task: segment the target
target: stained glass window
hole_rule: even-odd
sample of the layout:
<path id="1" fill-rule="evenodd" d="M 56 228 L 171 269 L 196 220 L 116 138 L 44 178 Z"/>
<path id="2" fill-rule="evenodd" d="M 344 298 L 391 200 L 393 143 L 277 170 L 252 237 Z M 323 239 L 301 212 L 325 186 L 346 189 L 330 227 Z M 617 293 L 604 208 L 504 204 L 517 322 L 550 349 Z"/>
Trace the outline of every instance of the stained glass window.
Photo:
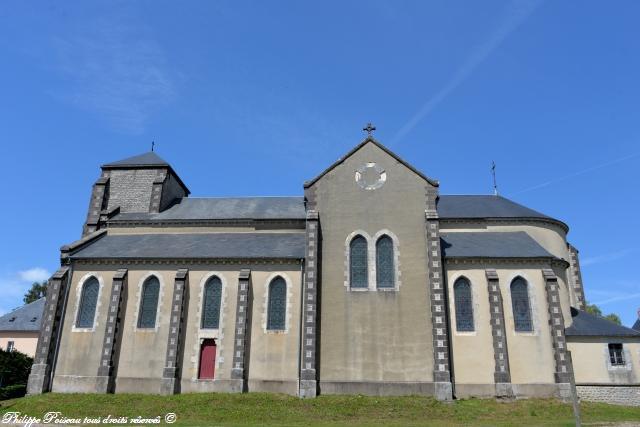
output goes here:
<path id="1" fill-rule="evenodd" d="M 81 294 L 80 303 L 77 316 L 76 327 L 81 328 L 93 328 L 99 290 L 99 282 L 95 277 L 91 277 L 83 283 Z"/>
<path id="2" fill-rule="evenodd" d="M 474 330 L 473 305 L 471 287 L 470 282 L 465 278 L 458 278 L 454 284 L 455 313 L 456 319 L 456 330 L 462 332 L 470 332 Z"/>
<path id="3" fill-rule="evenodd" d="M 160 284 L 158 278 L 154 276 L 151 276 L 144 282 L 143 287 L 138 324 L 138 328 L 153 328 L 155 327 Z"/>
<path id="4" fill-rule="evenodd" d="M 286 281 L 281 277 L 276 277 L 269 285 L 267 323 L 267 330 L 285 330 L 286 312 Z"/>
<path id="5" fill-rule="evenodd" d="M 514 317 L 515 330 L 519 332 L 531 332 L 533 329 L 530 304 L 528 290 L 528 284 L 522 277 L 517 277 L 511 284 L 511 293 L 513 317 Z"/>
<path id="6" fill-rule="evenodd" d="M 368 258 L 367 242 L 365 238 L 359 235 L 352 239 L 350 246 L 350 286 L 353 288 L 368 288 L 368 267 L 367 256 Z"/>
<path id="7" fill-rule="evenodd" d="M 204 287 L 202 318 L 201 327 L 204 329 L 218 329 L 219 325 L 222 289 L 222 284 L 220 278 L 213 276 L 206 283 Z"/>
<path id="8" fill-rule="evenodd" d="M 377 287 L 382 288 L 393 288 L 395 284 L 394 254 L 393 241 L 389 236 L 384 235 L 377 240 L 376 245 L 376 277 Z"/>

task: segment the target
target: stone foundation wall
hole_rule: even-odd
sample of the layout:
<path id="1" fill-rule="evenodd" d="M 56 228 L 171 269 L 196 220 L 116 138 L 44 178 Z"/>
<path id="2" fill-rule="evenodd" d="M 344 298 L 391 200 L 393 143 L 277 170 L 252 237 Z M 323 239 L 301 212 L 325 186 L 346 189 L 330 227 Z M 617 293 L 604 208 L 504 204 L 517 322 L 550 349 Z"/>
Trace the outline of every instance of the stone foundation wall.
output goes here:
<path id="1" fill-rule="evenodd" d="M 588 386 L 584 385 L 576 385 L 577 393 L 581 400 L 595 402 L 600 402 L 619 405 L 634 406 L 640 406 L 640 385 L 634 386 L 608 386 L 592 385 Z"/>

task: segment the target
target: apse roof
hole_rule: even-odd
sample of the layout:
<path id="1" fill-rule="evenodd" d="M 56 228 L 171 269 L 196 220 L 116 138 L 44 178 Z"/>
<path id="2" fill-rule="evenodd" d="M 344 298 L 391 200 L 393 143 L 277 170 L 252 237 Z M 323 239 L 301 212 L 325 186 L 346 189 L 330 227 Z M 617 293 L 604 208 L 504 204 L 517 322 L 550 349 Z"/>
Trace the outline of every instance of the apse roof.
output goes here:
<path id="1" fill-rule="evenodd" d="M 186 258 L 207 259 L 211 258 L 224 259 L 280 259 L 284 258 L 301 259 L 305 257 L 305 236 L 303 232 L 292 232 L 288 233 L 207 233 L 159 234 L 105 235 L 79 249 L 69 256 L 74 259 L 182 259 Z"/>
<path id="2" fill-rule="evenodd" d="M 42 315 L 44 310 L 45 299 L 44 297 L 18 308 L 0 317 L 0 331 L 39 331 L 40 329 Z"/>
<path id="3" fill-rule="evenodd" d="M 640 337 L 640 332 L 633 329 L 622 326 L 604 318 L 586 312 L 572 307 L 571 312 L 573 322 L 571 326 L 565 329 L 565 336 L 585 336 L 627 337 Z"/>
<path id="4" fill-rule="evenodd" d="M 457 232 L 441 233 L 442 249 L 443 253 L 446 258 L 557 258 L 547 251 L 525 232 Z"/>

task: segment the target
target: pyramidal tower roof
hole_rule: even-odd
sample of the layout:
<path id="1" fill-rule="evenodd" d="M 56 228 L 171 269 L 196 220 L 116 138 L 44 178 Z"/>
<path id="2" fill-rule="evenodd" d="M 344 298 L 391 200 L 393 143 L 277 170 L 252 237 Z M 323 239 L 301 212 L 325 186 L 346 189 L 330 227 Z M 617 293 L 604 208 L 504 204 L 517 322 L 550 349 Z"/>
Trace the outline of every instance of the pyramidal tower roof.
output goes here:
<path id="1" fill-rule="evenodd" d="M 131 157 L 121 160 L 109 163 L 102 165 L 103 168 L 119 168 L 142 167 L 170 167 L 169 163 L 163 159 L 154 152 L 150 151 L 142 154 Z"/>

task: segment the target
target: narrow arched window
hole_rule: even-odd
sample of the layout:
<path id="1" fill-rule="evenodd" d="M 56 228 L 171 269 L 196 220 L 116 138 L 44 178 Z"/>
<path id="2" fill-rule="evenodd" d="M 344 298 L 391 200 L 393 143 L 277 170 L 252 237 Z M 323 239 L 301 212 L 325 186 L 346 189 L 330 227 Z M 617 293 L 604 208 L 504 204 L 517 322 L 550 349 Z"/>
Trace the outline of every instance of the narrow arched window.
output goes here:
<path id="1" fill-rule="evenodd" d="M 76 327 L 81 328 L 91 328 L 93 327 L 99 291 L 99 282 L 95 277 L 91 277 L 85 281 L 82 288 L 76 323 Z"/>
<path id="2" fill-rule="evenodd" d="M 202 316 L 201 328 L 206 329 L 219 329 L 220 312 L 222 291 L 222 284 L 220 278 L 213 276 L 204 285 L 203 299 Z"/>
<path id="3" fill-rule="evenodd" d="M 460 332 L 469 332 L 474 331 L 473 307 L 471 287 L 470 282 L 465 278 L 461 277 L 456 280 L 454 284 L 455 315 L 456 317 L 456 329 Z"/>
<path id="4" fill-rule="evenodd" d="M 528 289 L 528 284 L 523 278 L 518 277 L 511 282 L 511 291 L 512 307 L 515 329 L 517 332 L 531 332 L 533 329 Z"/>
<path id="5" fill-rule="evenodd" d="M 270 282 L 268 292 L 267 330 L 285 330 L 286 314 L 286 281 L 281 277 L 276 277 Z"/>
<path id="6" fill-rule="evenodd" d="M 368 251 L 366 239 L 362 236 L 358 235 L 351 240 L 350 245 L 350 286 L 353 288 L 368 288 Z"/>
<path id="7" fill-rule="evenodd" d="M 154 328 L 156 324 L 156 318 L 160 284 L 158 278 L 154 276 L 151 276 L 144 282 L 142 291 L 138 324 L 138 328 Z"/>
<path id="8" fill-rule="evenodd" d="M 393 288 L 395 284 L 394 251 L 393 242 L 390 236 L 384 235 L 376 241 L 376 282 L 378 288 Z"/>

